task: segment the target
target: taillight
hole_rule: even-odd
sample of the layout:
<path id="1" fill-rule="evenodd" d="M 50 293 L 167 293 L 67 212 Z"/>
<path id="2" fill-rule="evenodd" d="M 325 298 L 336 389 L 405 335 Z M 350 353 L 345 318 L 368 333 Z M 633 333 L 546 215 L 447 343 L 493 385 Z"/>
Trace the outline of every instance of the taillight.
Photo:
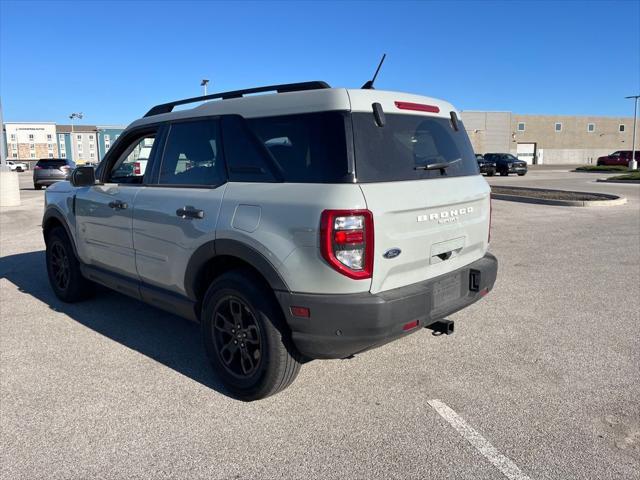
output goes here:
<path id="1" fill-rule="evenodd" d="M 352 279 L 364 279 L 371 278 L 373 270 L 374 237 L 373 214 L 368 210 L 324 210 L 321 217 L 321 252 L 326 261 L 337 271 Z"/>
<path id="2" fill-rule="evenodd" d="M 141 169 L 140 162 L 134 162 L 134 166 L 133 171 L 134 175 L 140 175 L 141 173 Z"/>

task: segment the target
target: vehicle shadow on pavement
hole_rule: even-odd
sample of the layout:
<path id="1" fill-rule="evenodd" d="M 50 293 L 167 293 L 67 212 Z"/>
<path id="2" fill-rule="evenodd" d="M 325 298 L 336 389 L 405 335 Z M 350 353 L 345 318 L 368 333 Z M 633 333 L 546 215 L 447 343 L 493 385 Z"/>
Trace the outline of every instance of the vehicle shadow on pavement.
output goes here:
<path id="1" fill-rule="evenodd" d="M 98 287 L 95 297 L 76 304 L 67 304 L 59 300 L 50 288 L 46 272 L 45 251 L 38 251 L 7 256 L 0 258 L 0 278 L 5 278 L 18 287 L 19 291 L 31 295 L 49 306 L 52 310 L 66 314 L 69 318 L 108 338 L 142 354 L 192 379 L 227 396 L 231 396 L 217 379 L 210 366 L 202 343 L 199 325 L 155 308 L 105 288 Z"/>

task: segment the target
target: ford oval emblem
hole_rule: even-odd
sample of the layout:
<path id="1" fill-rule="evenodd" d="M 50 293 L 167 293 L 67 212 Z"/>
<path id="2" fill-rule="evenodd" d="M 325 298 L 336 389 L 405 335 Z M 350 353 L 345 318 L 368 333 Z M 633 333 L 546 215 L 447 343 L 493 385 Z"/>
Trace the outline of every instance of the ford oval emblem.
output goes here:
<path id="1" fill-rule="evenodd" d="M 391 259 L 396 257 L 400 255 L 401 251 L 399 248 L 390 248 L 392 249 L 388 249 L 383 255 L 384 258 Z"/>

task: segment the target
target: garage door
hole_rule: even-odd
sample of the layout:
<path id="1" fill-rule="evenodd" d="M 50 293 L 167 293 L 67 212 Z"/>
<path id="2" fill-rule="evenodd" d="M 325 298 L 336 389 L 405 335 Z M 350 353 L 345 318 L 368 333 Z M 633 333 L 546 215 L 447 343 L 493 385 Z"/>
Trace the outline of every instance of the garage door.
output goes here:
<path id="1" fill-rule="evenodd" d="M 526 161 L 527 165 L 532 165 L 534 162 L 536 150 L 536 143 L 517 143 L 517 158 Z"/>

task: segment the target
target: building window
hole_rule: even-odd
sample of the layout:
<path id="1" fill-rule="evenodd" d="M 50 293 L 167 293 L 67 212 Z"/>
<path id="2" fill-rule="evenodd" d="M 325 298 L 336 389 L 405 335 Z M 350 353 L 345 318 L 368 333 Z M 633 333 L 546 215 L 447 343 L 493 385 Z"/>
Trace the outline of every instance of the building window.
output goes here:
<path id="1" fill-rule="evenodd" d="M 60 151 L 65 150 L 65 146 L 62 142 L 59 147 Z"/>
<path id="2" fill-rule="evenodd" d="M 48 143 L 47 147 L 48 147 L 49 150 L 52 150 L 53 149 L 53 145 L 52 143 Z"/>
<path id="3" fill-rule="evenodd" d="M 30 153 L 30 158 L 33 159 L 35 158 L 35 153 Z"/>
<path id="4" fill-rule="evenodd" d="M 95 148 L 95 144 L 91 143 L 90 146 L 90 150 L 94 150 Z"/>
<path id="5" fill-rule="evenodd" d="M 30 144 L 30 148 L 31 150 L 35 150 L 35 144 Z"/>
<path id="6" fill-rule="evenodd" d="M 104 139 L 105 143 L 110 141 L 110 135 L 108 134 L 104 134 Z"/>
<path id="7" fill-rule="evenodd" d="M 105 150 L 109 150 L 110 148 L 110 143 L 105 143 Z"/>
<path id="8" fill-rule="evenodd" d="M 591 132 L 595 132 L 595 124 L 591 123 L 588 123 L 587 126 L 587 131 L 591 133 Z"/>
<path id="9" fill-rule="evenodd" d="M 77 136 L 77 140 L 80 141 L 82 141 L 82 135 L 78 134 Z"/>
<path id="10" fill-rule="evenodd" d="M 48 158 L 54 158 L 54 157 L 53 153 L 48 153 Z"/>
<path id="11" fill-rule="evenodd" d="M 13 153 L 12 156 L 13 158 L 17 158 L 17 153 Z"/>
<path id="12" fill-rule="evenodd" d="M 62 158 L 66 158 L 66 152 L 62 151 L 60 154 L 61 159 Z"/>
<path id="13" fill-rule="evenodd" d="M 561 132 L 562 130 L 562 123 L 561 123 L 557 122 L 559 123 L 555 123 L 555 131 L 557 132 Z"/>
<path id="14" fill-rule="evenodd" d="M 620 124 L 619 127 L 619 132 L 621 133 L 625 132 L 625 126 L 624 124 Z"/>
<path id="15" fill-rule="evenodd" d="M 63 142 L 64 144 L 65 138 L 64 134 L 60 134 L 59 136 L 59 140 L 62 144 Z"/>
<path id="16" fill-rule="evenodd" d="M 11 141 L 16 141 L 16 134 L 12 134 L 10 135 Z"/>
<path id="17" fill-rule="evenodd" d="M 12 144 L 12 150 L 17 150 L 17 144 L 13 143 L 15 144 Z"/>
<path id="18" fill-rule="evenodd" d="M 95 154 L 92 150 L 92 152 L 90 152 L 90 158 L 95 158 Z"/>
<path id="19" fill-rule="evenodd" d="M 33 134 L 29 134 L 29 136 L 28 137 L 30 142 L 33 142 L 34 140 L 34 136 Z"/>
<path id="20" fill-rule="evenodd" d="M 93 135 L 89 135 L 89 140 L 94 140 L 94 136 Z"/>
<path id="21" fill-rule="evenodd" d="M 517 125 L 517 131 L 522 132 L 524 132 L 526 127 L 524 122 L 519 122 Z"/>
<path id="22" fill-rule="evenodd" d="M 52 136 L 51 134 L 47 134 L 47 140 L 50 142 L 52 140 Z"/>

